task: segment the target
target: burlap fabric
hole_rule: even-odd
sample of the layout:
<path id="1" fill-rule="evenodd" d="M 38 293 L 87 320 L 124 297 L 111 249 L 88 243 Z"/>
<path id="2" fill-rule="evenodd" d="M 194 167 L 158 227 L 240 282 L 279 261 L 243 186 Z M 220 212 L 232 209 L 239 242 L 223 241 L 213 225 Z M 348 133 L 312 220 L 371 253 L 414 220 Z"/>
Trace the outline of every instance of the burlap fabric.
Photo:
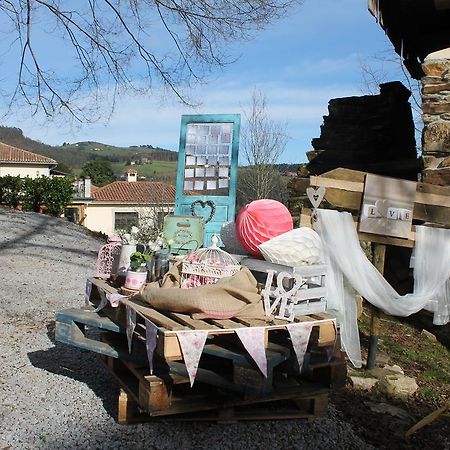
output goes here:
<path id="1" fill-rule="evenodd" d="M 210 318 L 215 319 L 226 319 L 234 317 L 250 319 L 265 319 L 262 297 L 258 292 L 256 280 L 248 268 L 244 267 L 234 276 L 222 278 L 214 285 L 207 285 L 190 289 L 181 289 L 181 265 L 177 264 L 165 275 L 161 283 L 149 283 L 135 297 L 157 309 L 181 313 L 191 314 L 193 318 L 200 319 Z"/>

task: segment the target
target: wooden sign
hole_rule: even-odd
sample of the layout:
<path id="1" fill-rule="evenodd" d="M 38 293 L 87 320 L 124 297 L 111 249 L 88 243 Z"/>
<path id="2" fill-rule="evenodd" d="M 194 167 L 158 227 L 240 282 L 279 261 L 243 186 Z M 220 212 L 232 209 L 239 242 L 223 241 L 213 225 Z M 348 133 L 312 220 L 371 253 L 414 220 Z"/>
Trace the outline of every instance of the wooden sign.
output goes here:
<path id="1" fill-rule="evenodd" d="M 359 230 L 366 233 L 403 238 L 409 238 L 412 225 L 412 212 L 414 208 L 414 204 L 416 191 L 416 182 L 370 174 L 366 175 L 365 185 L 362 208 L 360 214 Z"/>
<path id="2" fill-rule="evenodd" d="M 300 273 L 303 268 L 295 268 L 295 273 L 279 272 L 272 270 L 268 270 L 265 287 L 262 291 L 264 302 L 265 314 L 268 318 L 273 315 L 278 319 L 282 319 L 292 322 L 296 316 L 300 315 L 321 312 L 326 310 L 326 302 L 321 299 L 325 296 L 326 290 L 323 284 L 325 266 L 307 266 L 304 268 L 308 273 L 309 277 L 307 278 Z M 311 287 L 313 277 L 318 278 L 318 287 Z M 308 302 L 313 299 L 317 301 L 312 303 Z M 298 308 L 297 306 L 303 306 L 303 308 Z"/>

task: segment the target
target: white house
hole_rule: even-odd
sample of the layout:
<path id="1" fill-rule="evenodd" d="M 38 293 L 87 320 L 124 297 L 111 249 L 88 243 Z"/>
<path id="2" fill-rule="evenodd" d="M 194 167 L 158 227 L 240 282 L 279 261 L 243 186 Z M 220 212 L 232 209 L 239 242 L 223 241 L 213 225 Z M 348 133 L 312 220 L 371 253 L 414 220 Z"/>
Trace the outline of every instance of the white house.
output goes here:
<path id="1" fill-rule="evenodd" d="M 0 176 L 6 176 L 6 175 L 35 178 L 42 176 L 50 176 L 50 170 L 57 166 L 57 162 L 51 158 L 34 153 L 6 144 L 0 142 Z"/>
<path id="2" fill-rule="evenodd" d="M 173 210 L 175 199 L 175 186 L 160 182 L 138 181 L 132 176 L 128 176 L 128 181 L 115 181 L 102 187 L 91 186 L 89 179 L 85 180 L 85 187 L 80 191 L 84 193 L 83 198 L 76 198 L 69 208 L 76 209 L 77 222 L 89 229 L 107 234 L 112 234 L 117 230 L 127 228 L 132 225 L 142 226 L 143 221 L 160 221 L 165 215 Z"/>

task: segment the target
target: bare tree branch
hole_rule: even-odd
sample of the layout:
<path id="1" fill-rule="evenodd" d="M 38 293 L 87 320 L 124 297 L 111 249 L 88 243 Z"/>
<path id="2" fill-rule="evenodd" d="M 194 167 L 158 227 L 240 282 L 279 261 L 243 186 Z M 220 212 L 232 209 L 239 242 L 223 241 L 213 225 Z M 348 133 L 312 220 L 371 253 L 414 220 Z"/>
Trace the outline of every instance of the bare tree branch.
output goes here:
<path id="1" fill-rule="evenodd" d="M 184 90 L 194 83 L 204 81 L 213 67 L 226 65 L 234 61 L 225 51 L 228 43 L 251 38 L 255 33 L 286 14 L 295 5 L 301 4 L 302 0 L 91 0 L 83 3 L 64 0 L 2 0 L 0 4 L 0 14 L 14 27 L 15 33 L 3 33 L 0 48 L 7 51 L 0 56 L 0 62 L 11 56 L 20 44 L 20 55 L 17 61 L 17 85 L 8 96 L 11 109 L 23 102 L 32 108 L 32 114 L 44 113 L 48 118 L 67 113 L 80 122 L 95 121 L 105 101 L 108 105 L 114 105 L 116 96 L 127 91 L 150 95 L 156 87 L 163 86 L 184 104 L 193 104 Z M 59 63 L 59 59 L 74 65 L 70 70 Z M 53 64 L 48 57 L 48 51 L 53 52 Z M 48 49 L 49 42 L 55 45 Z"/>
<path id="2" fill-rule="evenodd" d="M 241 136 L 241 147 L 246 163 L 249 167 L 241 172 L 238 187 L 240 195 L 244 202 L 265 198 L 278 198 L 276 190 L 280 185 L 280 174 L 275 166 L 284 151 L 289 139 L 286 130 L 286 125 L 270 119 L 267 108 L 267 100 L 264 93 L 255 89 L 252 95 L 252 104 L 249 111 L 244 112 L 245 121 Z"/>

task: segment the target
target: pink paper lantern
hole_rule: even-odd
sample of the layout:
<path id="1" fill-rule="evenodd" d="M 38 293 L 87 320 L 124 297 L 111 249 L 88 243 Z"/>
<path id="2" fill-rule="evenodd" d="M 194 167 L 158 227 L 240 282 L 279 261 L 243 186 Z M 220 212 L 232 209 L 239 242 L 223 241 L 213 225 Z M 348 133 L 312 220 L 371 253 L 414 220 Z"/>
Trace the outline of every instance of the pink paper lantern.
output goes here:
<path id="1" fill-rule="evenodd" d="M 237 236 L 243 247 L 252 255 L 257 256 L 261 255 L 258 245 L 293 229 L 293 222 L 289 210 L 281 203 L 277 201 L 268 199 L 261 199 L 250 203 L 240 210 L 236 220 L 236 228 Z"/>

